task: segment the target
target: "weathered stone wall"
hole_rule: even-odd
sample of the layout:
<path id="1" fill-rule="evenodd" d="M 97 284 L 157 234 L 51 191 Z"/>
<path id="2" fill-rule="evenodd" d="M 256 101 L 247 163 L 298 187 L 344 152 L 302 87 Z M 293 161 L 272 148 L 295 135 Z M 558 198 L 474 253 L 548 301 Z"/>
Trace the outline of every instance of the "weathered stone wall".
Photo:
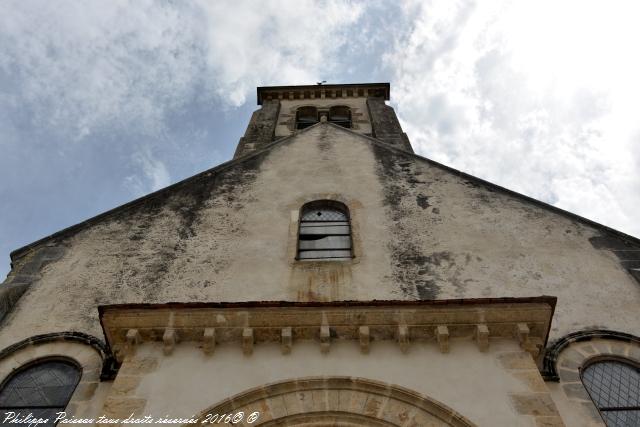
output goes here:
<path id="1" fill-rule="evenodd" d="M 591 226 L 467 177 L 426 161 L 416 161 L 414 156 L 398 152 L 391 156 L 386 148 L 376 146 L 379 177 L 383 186 L 385 208 L 393 236 L 387 243 L 393 280 L 400 287 L 403 298 L 477 298 L 481 297 L 551 295 L 559 297 L 551 333 L 553 339 L 579 329 L 598 328 L 637 333 L 640 323 L 634 311 L 640 302 L 640 286 L 615 254 L 595 244 L 603 234 L 634 253 L 634 246 Z"/>
<path id="2" fill-rule="evenodd" d="M 268 100 L 263 103 L 262 107 L 253 113 L 244 136 L 240 139 L 233 158 L 236 158 L 251 153 L 259 149 L 272 142 L 274 138 L 277 119 L 280 108 L 280 102 L 277 100 Z"/>
<path id="3" fill-rule="evenodd" d="M 387 148 L 350 131 L 328 124 L 319 124 L 243 161 L 227 164 L 99 218 L 51 239 L 47 244 L 55 248 L 55 256 L 32 262 L 43 246 L 32 247 L 31 252 L 16 259 L 10 280 L 28 284 L 0 328 L 0 348 L 40 333 L 75 330 L 101 337 L 96 307 L 103 304 L 196 301 L 429 299 L 554 295 L 559 297 L 551 333 L 552 339 L 582 328 L 595 327 L 636 334 L 640 325 L 636 310 L 640 302 L 640 287 L 612 252 L 591 244 L 603 231 L 450 171 L 412 155 Z M 297 213 L 304 203 L 316 199 L 333 199 L 346 203 L 351 213 L 355 259 L 345 262 L 296 262 Z"/>
<path id="4" fill-rule="evenodd" d="M 367 99 L 367 105 L 371 119 L 371 123 L 373 130 L 373 136 L 378 139 L 391 146 L 413 153 L 412 147 L 406 134 L 402 129 L 395 113 L 394 109 L 386 104 L 384 98 L 378 98 L 372 97 Z"/>
<path id="5" fill-rule="evenodd" d="M 329 125 L 320 125 L 247 160 L 198 177 L 187 184 L 163 191 L 158 196 L 116 212 L 74 233 L 59 237 L 56 244 L 65 251 L 60 259 L 45 266 L 6 319 L 0 333 L 0 348 L 34 334 L 65 330 L 79 330 L 101 337 L 96 307 L 101 304 L 184 301 L 306 300 L 315 295 L 322 299 L 354 299 L 389 298 L 388 288 L 368 286 L 391 271 L 385 264 L 385 215 L 380 204 L 382 195 L 375 171 L 375 159 L 370 146 L 358 136 Z M 293 217 L 306 201 L 337 197 L 349 206 L 353 220 L 355 246 L 360 248 L 369 247 L 351 263 L 302 263 L 295 261 L 297 218 Z M 16 272 L 22 268 L 23 259 L 16 260 Z"/>

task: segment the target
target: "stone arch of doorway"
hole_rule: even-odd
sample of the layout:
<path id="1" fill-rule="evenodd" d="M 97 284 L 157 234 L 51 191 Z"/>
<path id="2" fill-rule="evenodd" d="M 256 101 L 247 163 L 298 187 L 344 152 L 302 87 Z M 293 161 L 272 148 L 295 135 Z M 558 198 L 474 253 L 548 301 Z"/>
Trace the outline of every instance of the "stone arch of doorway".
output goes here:
<path id="1" fill-rule="evenodd" d="M 210 414 L 236 414 L 243 411 L 245 417 L 255 412 L 260 414 L 257 420 L 250 424 L 240 424 L 264 427 L 278 426 L 297 427 L 316 427 L 330 425 L 345 427 L 358 427 L 362 426 L 385 427 L 405 426 L 410 427 L 426 426 L 437 427 L 476 427 L 473 423 L 452 409 L 441 403 L 405 388 L 367 379 L 348 377 L 314 377 L 290 380 L 266 385 L 246 391 L 223 401 L 201 412 L 198 416 L 199 423 Z"/>

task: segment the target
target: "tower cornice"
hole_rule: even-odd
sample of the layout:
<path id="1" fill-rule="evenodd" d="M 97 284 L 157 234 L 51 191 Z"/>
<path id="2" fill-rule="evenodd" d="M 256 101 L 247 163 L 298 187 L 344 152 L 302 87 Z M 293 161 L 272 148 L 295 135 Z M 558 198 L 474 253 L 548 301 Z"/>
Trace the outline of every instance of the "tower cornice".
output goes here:
<path id="1" fill-rule="evenodd" d="M 390 99 L 390 83 L 358 83 L 356 84 L 333 84 L 311 85 L 289 86 L 265 86 L 257 88 L 257 104 L 262 105 L 264 100 L 275 99 L 281 100 L 322 99 L 360 97 L 377 97 L 386 100 Z"/>

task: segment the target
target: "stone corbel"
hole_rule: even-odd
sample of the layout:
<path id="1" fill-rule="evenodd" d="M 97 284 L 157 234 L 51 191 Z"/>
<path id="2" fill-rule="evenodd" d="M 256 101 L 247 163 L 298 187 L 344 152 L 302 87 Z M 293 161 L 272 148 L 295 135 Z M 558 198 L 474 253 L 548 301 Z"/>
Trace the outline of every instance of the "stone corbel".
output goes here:
<path id="1" fill-rule="evenodd" d="M 476 336 L 478 347 L 481 352 L 486 352 L 489 347 L 489 330 L 486 324 L 478 324 L 476 328 Z"/>
<path id="2" fill-rule="evenodd" d="M 321 352 L 325 354 L 329 352 L 330 348 L 330 339 L 331 341 L 330 333 L 330 329 L 328 325 L 325 324 L 321 326 L 320 331 L 320 340 Z"/>
<path id="3" fill-rule="evenodd" d="M 529 339 L 530 330 L 526 323 L 518 323 L 516 326 L 516 334 L 518 338 L 518 340 L 522 348 L 526 347 L 527 344 Z"/>
<path id="4" fill-rule="evenodd" d="M 292 328 L 290 327 L 286 327 L 282 329 L 281 334 L 281 351 L 283 355 L 285 355 L 291 353 L 292 347 L 292 343 L 293 339 L 292 334 Z"/>
<path id="5" fill-rule="evenodd" d="M 165 355 L 170 355 L 173 351 L 175 347 L 177 340 L 177 336 L 175 330 L 172 328 L 167 328 L 163 335 L 163 350 Z"/>
<path id="6" fill-rule="evenodd" d="M 126 345 L 125 354 L 130 355 L 135 354 L 135 350 L 138 344 L 142 342 L 141 336 L 140 335 L 138 329 L 129 329 L 126 334 Z"/>
<path id="7" fill-rule="evenodd" d="M 408 326 L 404 324 L 402 324 L 398 326 L 398 341 L 400 348 L 403 353 L 407 353 L 409 348 L 409 333 Z"/>
<path id="8" fill-rule="evenodd" d="M 252 355 L 253 351 L 254 341 L 254 337 L 253 328 L 245 327 L 242 332 L 242 342 L 243 354 L 246 356 Z"/>
<path id="9" fill-rule="evenodd" d="M 369 353 L 370 343 L 370 331 L 368 326 L 360 326 L 358 330 L 359 334 L 359 339 L 360 349 L 363 354 L 367 354 Z"/>
<path id="10" fill-rule="evenodd" d="M 435 333 L 438 342 L 441 353 L 449 353 L 449 331 L 446 325 L 440 325 L 436 327 Z"/>
<path id="11" fill-rule="evenodd" d="M 215 348 L 216 342 L 215 328 L 205 328 L 203 335 L 203 348 L 205 355 L 209 355 L 213 354 Z"/>

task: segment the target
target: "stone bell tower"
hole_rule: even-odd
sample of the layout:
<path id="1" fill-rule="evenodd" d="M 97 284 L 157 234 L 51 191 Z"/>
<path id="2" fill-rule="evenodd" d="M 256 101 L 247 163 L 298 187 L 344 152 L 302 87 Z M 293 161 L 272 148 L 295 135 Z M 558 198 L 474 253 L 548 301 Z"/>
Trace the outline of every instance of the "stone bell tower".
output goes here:
<path id="1" fill-rule="evenodd" d="M 274 141 L 287 136 L 318 122 L 326 120 L 350 129 L 355 132 L 376 138 L 393 146 L 413 153 L 409 140 L 402 129 L 392 107 L 384 103 L 389 100 L 390 88 L 389 83 L 372 83 L 368 84 L 288 86 L 257 87 L 257 103 L 262 107 L 253 113 L 245 134 L 239 141 L 234 157 L 237 158 L 262 148 Z"/>

